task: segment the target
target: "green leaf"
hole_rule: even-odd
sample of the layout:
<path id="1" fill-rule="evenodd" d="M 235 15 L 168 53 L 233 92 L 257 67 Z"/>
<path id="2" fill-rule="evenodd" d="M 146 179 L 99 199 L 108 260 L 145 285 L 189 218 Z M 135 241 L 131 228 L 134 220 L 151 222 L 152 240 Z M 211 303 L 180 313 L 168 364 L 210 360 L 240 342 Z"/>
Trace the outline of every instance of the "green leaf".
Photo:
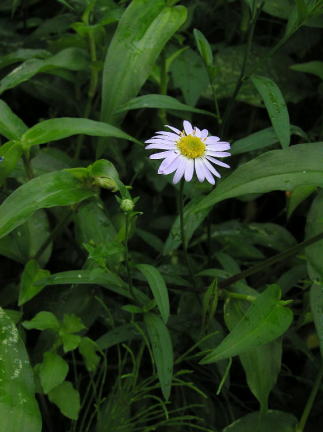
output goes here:
<path id="1" fill-rule="evenodd" d="M 0 388 L 1 398 L 0 405 L 1 427 L 2 431 L 9 432 L 40 432 L 42 428 L 41 423 L 41 418 L 37 403 L 34 394 L 35 392 L 32 371 L 24 344 L 21 340 L 17 329 L 12 321 L 2 308 L 0 308 Z"/>
<path id="2" fill-rule="evenodd" d="M 100 358 L 96 353 L 99 349 L 99 348 L 96 342 L 91 339 L 87 337 L 82 337 L 78 348 L 84 360 L 86 368 L 89 372 L 91 372 L 95 371 L 99 363 L 100 359 Z"/>
<path id="3" fill-rule="evenodd" d="M 266 413 L 268 406 L 268 398 L 271 391 L 277 380 L 281 367 L 282 345 L 282 339 L 280 338 L 240 354 L 239 358 L 245 371 L 248 385 L 251 391 L 258 400 L 261 406 L 261 411 Z M 249 306 L 249 302 L 241 300 L 231 299 L 225 305 L 225 311 L 224 316 L 227 327 L 232 330 L 244 316 Z M 253 295 L 258 296 L 258 294 L 255 290 Z"/>
<path id="4" fill-rule="evenodd" d="M 50 234 L 49 228 L 49 223 L 46 212 L 43 210 L 38 210 L 23 224 L 4 237 L 0 239 L 0 254 L 23 264 L 27 263 L 32 257 L 34 257 L 40 248 L 48 238 Z M 45 266 L 52 252 L 52 243 L 51 241 L 46 249 L 39 258 L 39 262 L 41 266 Z"/>
<path id="5" fill-rule="evenodd" d="M 79 173 L 81 169 L 70 169 L 69 171 L 65 170 L 48 173 L 35 178 L 16 189 L 0 206 L 0 238 L 8 234 L 14 229 L 22 224 L 37 210 L 43 208 L 48 208 L 56 206 L 62 206 L 71 205 L 79 202 L 94 195 L 96 192 L 74 175 Z M 84 173 L 86 177 L 86 169 L 82 169 Z"/>
<path id="6" fill-rule="evenodd" d="M 131 110 L 138 109 L 153 108 L 174 110 L 181 111 L 186 111 L 190 112 L 203 114 L 208 115 L 214 117 L 213 113 L 205 110 L 199 109 L 189 105 L 181 103 L 176 99 L 172 97 L 165 95 L 152 94 L 148 94 L 131 99 L 126 104 L 121 106 L 116 112 L 125 112 Z"/>
<path id="7" fill-rule="evenodd" d="M 252 193 L 263 193 L 275 190 L 291 191 L 296 187 L 302 185 L 312 185 L 323 186 L 323 166 L 321 162 L 323 158 L 323 143 L 298 144 L 286 149 L 274 150 L 263 154 L 239 167 L 230 175 L 217 186 L 218 187 L 194 206 L 191 211 L 200 211 L 205 208 L 213 205 L 226 199 Z"/>
<path id="8" fill-rule="evenodd" d="M 37 281 L 45 278 L 49 276 L 50 272 L 46 270 L 41 269 L 41 268 L 36 260 L 31 260 L 26 264 L 21 276 L 20 289 L 19 294 L 18 305 L 20 306 L 24 304 L 30 300 L 42 290 L 45 286 L 45 284 L 36 284 Z"/>
<path id="9" fill-rule="evenodd" d="M 53 352 L 45 352 L 44 354 L 42 363 L 37 365 L 37 370 L 44 393 L 47 394 L 57 386 L 61 384 L 65 379 L 67 375 L 69 367 L 67 362 L 60 356 Z"/>
<path id="10" fill-rule="evenodd" d="M 134 325 L 130 323 L 131 324 L 125 324 L 108 331 L 95 341 L 99 347 L 102 351 L 109 348 L 120 343 L 130 341 L 138 337 L 138 333 Z"/>
<path id="11" fill-rule="evenodd" d="M 85 51 L 79 48 L 67 48 L 51 57 L 43 60 L 41 59 L 31 59 L 27 60 L 13 70 L 0 81 L 0 94 L 7 90 L 15 87 L 31 78 L 38 73 L 54 73 L 59 68 L 70 70 L 72 71 L 83 70 L 88 67 L 88 58 Z"/>
<path id="12" fill-rule="evenodd" d="M 83 118 L 62 117 L 64 118 L 56 118 L 42 121 L 31 128 L 26 132 L 24 134 L 21 139 L 23 147 L 27 149 L 35 145 L 38 145 L 62 139 L 79 134 L 83 134 L 92 136 L 111 137 L 119 138 L 142 144 L 134 138 L 113 126 L 105 123 Z"/>
<path id="13" fill-rule="evenodd" d="M 53 330 L 58 331 L 60 327 L 60 324 L 58 320 L 55 315 L 51 312 L 46 311 L 42 311 L 38 313 L 37 313 L 32 320 L 22 322 L 23 327 L 29 330 L 31 329 L 44 330 L 50 329 Z"/>
<path id="14" fill-rule="evenodd" d="M 278 432 L 294 432 L 297 423 L 297 419 L 291 414 L 285 412 L 279 411 L 275 411 L 271 410 L 264 414 L 258 412 L 254 412 L 240 418 L 222 430 L 225 432 L 272 432 L 276 430 Z"/>
<path id="15" fill-rule="evenodd" d="M 207 66 L 212 66 L 213 62 L 213 55 L 211 46 L 202 32 L 194 28 L 193 32 L 196 44 L 200 54 L 206 65 Z"/>
<path id="16" fill-rule="evenodd" d="M 27 129 L 27 127 L 21 119 L 15 114 L 13 112 L 10 108 L 4 101 L 0 100 L 0 134 L 4 136 L 8 139 L 11 140 L 19 139 L 22 135 Z"/>
<path id="17" fill-rule="evenodd" d="M 294 211 L 299 205 L 300 204 L 313 193 L 317 190 L 316 186 L 308 185 L 303 185 L 297 187 L 291 192 L 289 198 L 288 196 L 287 213 L 287 217 L 290 218 L 290 217 Z"/>
<path id="18" fill-rule="evenodd" d="M 65 332 L 70 333 L 75 333 L 85 329 L 86 328 L 81 319 L 77 316 L 73 314 L 64 314 L 62 330 Z"/>
<path id="19" fill-rule="evenodd" d="M 23 149 L 21 143 L 18 141 L 9 141 L 0 147 L 0 155 L 2 158 L 0 169 L 0 184 L 2 184 L 5 179 L 9 176 L 16 166 L 21 157 L 23 153 Z"/>
<path id="20" fill-rule="evenodd" d="M 122 16 L 117 29 L 109 46 L 105 60 L 103 74 L 102 99 L 102 106 L 101 117 L 102 121 L 115 124 L 121 121 L 123 115 L 115 113 L 119 107 L 137 95 L 141 87 L 147 79 L 158 56 L 167 42 L 171 37 L 184 22 L 186 18 L 186 9 L 182 6 L 166 7 L 166 0 L 156 0 L 152 2 L 148 0 L 133 0 Z"/>
<path id="21" fill-rule="evenodd" d="M 291 323 L 293 314 L 291 310 L 283 306 L 280 301 L 280 288 L 275 285 L 270 285 L 263 293 L 259 295 L 243 317 L 234 327 L 232 330 L 214 350 L 201 360 L 201 364 L 206 364 L 211 363 L 237 355 L 259 346 L 267 343 L 281 336 L 287 330 Z"/>
<path id="22" fill-rule="evenodd" d="M 275 82 L 269 78 L 255 75 L 250 78 L 260 94 L 263 100 L 271 120 L 272 125 L 279 140 L 283 148 L 288 147 L 290 142 L 290 127 L 288 110 L 284 99 L 279 88 Z"/>
<path id="23" fill-rule="evenodd" d="M 322 318 L 323 304 L 323 284 L 316 282 L 311 286 L 310 293 L 310 305 L 316 330 L 318 336 L 320 347 L 321 356 L 323 357 L 323 322 Z"/>
<path id="24" fill-rule="evenodd" d="M 173 352 L 172 343 L 168 329 L 163 322 L 157 315 L 150 313 L 145 313 L 144 318 L 145 327 L 152 349 L 153 359 L 157 369 L 157 372 L 163 395 L 166 401 L 169 399 L 171 388 L 173 372 Z"/>
<path id="25" fill-rule="evenodd" d="M 320 192 L 313 201 L 310 209 L 307 215 L 306 228 L 306 239 L 310 238 L 318 234 L 323 231 L 323 191 Z M 323 239 L 306 248 L 305 253 L 306 253 L 308 273 L 311 279 L 314 280 L 318 279 L 321 282 L 323 282 L 323 269 L 322 265 L 323 247 Z"/>
<path id="26" fill-rule="evenodd" d="M 163 278 L 158 269 L 150 265 L 146 264 L 139 264 L 135 267 L 144 275 L 147 280 L 153 295 L 162 318 L 165 324 L 167 323 L 169 316 L 170 310 L 168 292 L 167 287 Z"/>
<path id="27" fill-rule="evenodd" d="M 310 61 L 310 62 L 295 64 L 290 66 L 290 69 L 301 72 L 309 73 L 317 76 L 323 80 L 323 62 L 321 61 Z"/>
<path id="28" fill-rule="evenodd" d="M 70 382 L 66 381 L 56 387 L 48 393 L 49 400 L 57 406 L 63 415 L 73 420 L 77 420 L 79 414 L 80 406 L 80 397 L 79 393 L 73 386 Z"/>
<path id="29" fill-rule="evenodd" d="M 273 128 L 271 127 L 253 133 L 246 137 L 242 138 L 238 140 L 233 143 L 230 151 L 232 155 L 242 154 L 253 151 L 258 150 L 271 146 L 279 141 L 275 132 Z M 303 138 L 307 138 L 306 134 L 299 128 L 295 126 L 291 125 L 291 134 L 299 135 Z"/>
<path id="30" fill-rule="evenodd" d="M 65 353 L 75 350 L 80 344 L 81 340 L 81 336 L 67 333 L 60 333 L 60 337 L 63 345 L 63 349 Z"/>

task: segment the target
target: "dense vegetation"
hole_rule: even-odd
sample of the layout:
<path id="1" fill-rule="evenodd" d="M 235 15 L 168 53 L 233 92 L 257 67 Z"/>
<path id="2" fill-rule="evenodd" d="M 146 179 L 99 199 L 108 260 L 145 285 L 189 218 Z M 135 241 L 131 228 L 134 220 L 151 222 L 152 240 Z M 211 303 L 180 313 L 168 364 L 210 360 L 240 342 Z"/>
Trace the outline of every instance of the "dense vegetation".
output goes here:
<path id="1" fill-rule="evenodd" d="M 0 319 L 0 432 L 133 432 L 220 431 L 227 432 L 320 432 L 323 419 L 323 197 L 322 56 L 323 0 L 51 0 L 2 0 L 0 4 L 0 260 L 1 264 Z M 230 165 L 230 169 L 216 161 L 218 174 L 203 171 L 214 155 Z M 151 149 L 167 152 L 165 163 L 151 158 Z M 167 158 L 179 157 L 176 174 L 167 165 Z"/>

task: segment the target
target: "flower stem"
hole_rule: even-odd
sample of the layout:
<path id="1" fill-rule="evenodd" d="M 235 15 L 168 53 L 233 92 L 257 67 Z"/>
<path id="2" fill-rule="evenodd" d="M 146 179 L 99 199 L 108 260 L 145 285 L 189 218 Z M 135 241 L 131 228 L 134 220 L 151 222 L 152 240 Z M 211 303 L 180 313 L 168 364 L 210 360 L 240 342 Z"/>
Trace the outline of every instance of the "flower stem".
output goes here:
<path id="1" fill-rule="evenodd" d="M 310 394 L 306 404 L 301 418 L 300 421 L 297 426 L 296 431 L 297 432 L 303 432 L 304 429 L 308 418 L 310 413 L 315 399 L 319 390 L 320 386 L 323 376 L 323 362 L 322 362 Z"/>
<path id="2" fill-rule="evenodd" d="M 196 281 L 192 268 L 187 250 L 187 244 L 185 235 L 184 218 L 184 197 L 183 193 L 184 185 L 185 182 L 183 178 L 180 183 L 179 194 L 179 198 L 178 202 L 179 208 L 180 228 L 181 238 L 184 255 L 185 262 L 190 276 L 193 284 L 194 289 L 196 289 Z"/>

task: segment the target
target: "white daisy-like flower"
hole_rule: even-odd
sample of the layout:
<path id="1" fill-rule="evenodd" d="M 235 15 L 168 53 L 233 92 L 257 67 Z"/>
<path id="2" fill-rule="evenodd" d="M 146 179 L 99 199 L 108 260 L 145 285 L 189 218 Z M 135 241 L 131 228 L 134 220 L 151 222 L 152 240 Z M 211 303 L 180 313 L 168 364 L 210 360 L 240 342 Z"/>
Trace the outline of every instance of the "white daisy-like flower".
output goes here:
<path id="1" fill-rule="evenodd" d="M 165 175 L 175 172 L 172 183 L 176 184 L 184 177 L 186 181 L 191 181 L 195 170 L 198 179 L 201 183 L 205 180 L 212 184 L 215 184 L 214 176 L 221 178 L 220 173 L 214 168 L 212 164 L 227 168 L 231 166 L 215 158 L 222 158 L 230 156 L 230 153 L 225 151 L 230 149 L 230 143 L 221 141 L 218 136 L 209 136 L 209 132 L 205 129 L 201 130 L 197 127 L 193 127 L 189 121 L 185 120 L 183 123 L 183 131 L 171 126 L 164 125 L 173 132 L 158 131 L 155 136 L 144 142 L 148 144 L 145 149 L 156 149 L 164 151 L 150 155 L 150 159 L 163 159 L 157 173 Z"/>

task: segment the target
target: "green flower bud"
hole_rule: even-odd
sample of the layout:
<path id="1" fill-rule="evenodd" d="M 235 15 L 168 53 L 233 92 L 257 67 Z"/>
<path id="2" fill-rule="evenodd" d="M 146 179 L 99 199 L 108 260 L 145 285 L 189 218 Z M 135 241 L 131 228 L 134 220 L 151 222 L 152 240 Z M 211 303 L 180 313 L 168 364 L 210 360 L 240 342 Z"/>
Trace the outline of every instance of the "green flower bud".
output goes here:
<path id="1" fill-rule="evenodd" d="M 132 211 L 135 205 L 135 203 L 130 199 L 122 199 L 120 203 L 120 207 L 122 211 L 127 212 Z"/>

